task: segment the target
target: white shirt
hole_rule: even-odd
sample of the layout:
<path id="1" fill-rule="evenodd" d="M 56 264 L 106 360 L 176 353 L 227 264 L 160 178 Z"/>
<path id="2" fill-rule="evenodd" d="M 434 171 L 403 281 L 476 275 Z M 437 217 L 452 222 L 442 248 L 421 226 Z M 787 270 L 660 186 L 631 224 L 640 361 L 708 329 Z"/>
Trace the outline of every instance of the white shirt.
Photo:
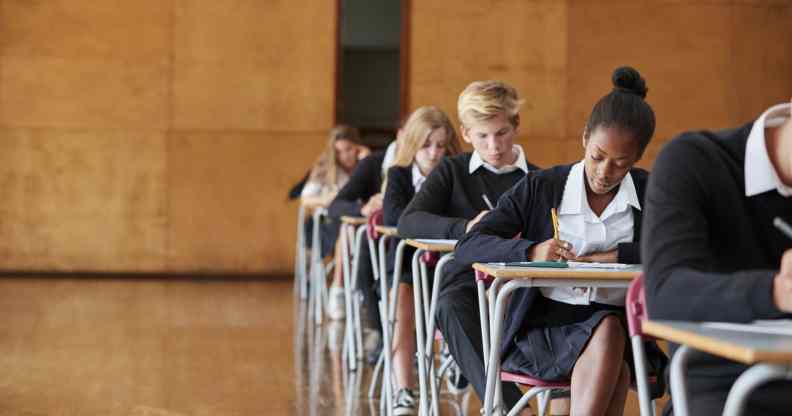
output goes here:
<path id="1" fill-rule="evenodd" d="M 560 206 L 558 210 L 559 238 L 572 244 L 572 251 L 579 255 L 612 250 L 620 243 L 633 241 L 634 221 L 632 208 L 641 209 L 633 180 L 629 173 L 622 179 L 617 193 L 599 218 L 591 209 L 587 201 L 584 171 L 584 163 L 581 161 L 572 167 L 566 182 Z M 542 294 L 551 299 L 569 304 L 586 305 L 592 302 L 614 305 L 624 305 L 626 289 L 598 288 L 600 289 L 560 287 L 562 288 L 541 288 Z"/>
<path id="2" fill-rule="evenodd" d="M 767 154 L 765 128 L 776 127 L 784 123 L 789 117 L 792 104 L 786 103 L 774 106 L 763 113 L 753 125 L 747 141 L 744 166 L 745 178 L 745 196 L 749 197 L 773 190 L 785 197 L 792 197 L 792 187 L 786 185 L 781 182 L 778 175 Z"/>
<path id="3" fill-rule="evenodd" d="M 383 177 L 387 176 L 387 170 L 392 166 L 395 161 L 397 154 L 397 140 L 393 140 L 386 149 L 382 165 Z"/>
<path id="4" fill-rule="evenodd" d="M 483 160 L 477 151 L 474 151 L 469 163 L 469 173 L 471 174 L 475 172 L 478 168 L 482 167 L 496 174 L 503 174 L 510 173 L 518 169 L 522 170 L 523 172 L 528 173 L 528 169 L 526 159 L 522 147 L 518 145 L 513 145 L 513 150 L 517 152 L 518 156 L 516 160 L 513 164 L 507 165 L 500 168 L 496 168 L 490 164 L 483 161 Z"/>
<path id="5" fill-rule="evenodd" d="M 426 178 L 421 172 L 417 164 L 413 162 L 411 171 L 412 177 L 412 184 L 414 188 L 415 194 L 419 191 L 424 182 L 425 182 Z"/>
<path id="6" fill-rule="evenodd" d="M 336 181 L 335 186 L 324 186 L 320 183 L 315 181 L 307 181 L 304 186 L 301 193 L 301 197 L 313 197 L 320 196 L 325 193 L 340 190 L 349 180 L 351 176 L 342 169 L 337 167 L 336 176 Z"/>

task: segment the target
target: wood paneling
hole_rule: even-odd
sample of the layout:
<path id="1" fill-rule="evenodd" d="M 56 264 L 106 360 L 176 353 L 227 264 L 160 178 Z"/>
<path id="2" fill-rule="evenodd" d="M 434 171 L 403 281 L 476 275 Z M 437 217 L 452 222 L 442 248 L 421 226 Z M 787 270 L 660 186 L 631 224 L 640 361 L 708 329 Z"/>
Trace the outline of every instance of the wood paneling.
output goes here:
<path id="1" fill-rule="evenodd" d="M 649 88 L 648 102 L 655 108 L 658 123 L 655 137 L 641 164 L 649 168 L 661 145 L 681 131 L 704 128 L 717 129 L 735 126 L 754 118 L 770 105 L 788 99 L 792 94 L 792 57 L 780 51 L 792 50 L 792 34 L 788 27 L 792 5 L 789 1 L 658 1 L 638 2 L 614 0 L 596 2 L 572 0 L 527 2 L 512 0 L 481 2 L 463 5 L 449 0 L 414 1 L 410 24 L 412 48 L 410 55 L 410 108 L 430 104 L 439 104 L 447 111 L 456 113 L 456 97 L 470 81 L 482 79 L 501 79 L 516 86 L 526 101 L 521 114 L 520 142 L 526 147 L 529 159 L 544 166 L 572 161 L 581 157 L 579 139 L 587 117 L 596 100 L 611 90 L 610 74 L 616 66 L 631 65 L 640 70 L 647 80 Z"/>
<path id="2" fill-rule="evenodd" d="M 324 135 L 266 134 L 223 132 L 178 132 L 171 136 L 171 147 L 179 150 L 169 153 L 169 212 L 179 213 L 171 217 L 169 232 L 169 267 L 174 270 L 231 271 L 252 272 L 262 270 L 288 271 L 293 252 L 297 208 L 296 203 L 286 203 L 286 192 L 289 186 L 299 179 L 321 148 L 310 144 L 323 142 Z"/>
<path id="3" fill-rule="evenodd" d="M 300 179 L 321 148 L 333 120 L 336 13 L 335 2 L 234 0 L 220 3 L 191 0 L 96 2 L 0 0 L 0 180 L 4 187 L 0 210 L 0 270 L 171 272 L 208 271 L 286 273 L 292 266 L 296 206 L 285 201 L 288 188 Z"/>

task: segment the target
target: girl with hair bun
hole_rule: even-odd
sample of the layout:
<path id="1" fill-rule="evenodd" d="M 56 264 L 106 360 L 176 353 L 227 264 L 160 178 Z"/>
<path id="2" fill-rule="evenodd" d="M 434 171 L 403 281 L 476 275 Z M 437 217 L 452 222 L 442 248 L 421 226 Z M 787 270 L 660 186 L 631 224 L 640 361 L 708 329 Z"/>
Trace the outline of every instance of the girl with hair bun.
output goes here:
<path id="1" fill-rule="evenodd" d="M 457 244 L 456 259 L 466 264 L 477 262 L 541 261 L 566 261 L 640 263 L 639 241 L 643 199 L 649 173 L 633 166 L 639 161 L 655 130 L 655 114 L 645 99 L 647 92 L 646 82 L 634 68 L 622 67 L 615 70 L 612 77 L 613 89 L 595 104 L 582 135 L 583 159 L 578 162 L 534 172 L 526 177 L 501 197 L 496 208 L 481 219 Z M 622 415 L 630 381 L 630 353 L 624 313 L 625 289 L 601 289 L 582 287 L 520 289 L 514 293 L 505 323 L 503 369 L 540 379 L 554 381 L 571 380 L 571 415 Z M 646 350 L 662 364 L 664 357 L 655 344 Z M 555 239 L 551 212 L 557 210 L 559 231 Z M 522 239 L 512 238 L 519 231 Z"/>

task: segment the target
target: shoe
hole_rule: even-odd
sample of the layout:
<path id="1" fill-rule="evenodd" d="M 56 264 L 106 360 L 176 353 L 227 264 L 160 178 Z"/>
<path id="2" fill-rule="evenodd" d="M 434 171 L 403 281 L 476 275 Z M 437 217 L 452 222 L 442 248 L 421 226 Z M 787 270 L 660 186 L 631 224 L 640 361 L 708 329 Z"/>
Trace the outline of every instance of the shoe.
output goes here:
<path id="1" fill-rule="evenodd" d="M 395 398 L 395 403 L 393 411 L 394 416 L 410 416 L 416 414 L 417 406 L 417 401 L 415 397 L 415 393 L 410 389 L 405 388 L 398 391 Z"/>
<path id="2" fill-rule="evenodd" d="M 343 345 L 344 327 L 343 323 L 339 321 L 330 321 L 327 325 L 326 329 L 327 331 L 327 337 L 328 349 L 333 352 L 340 351 Z"/>
<path id="3" fill-rule="evenodd" d="M 381 336 L 377 336 L 376 344 L 370 349 L 366 349 L 364 344 L 364 348 L 367 352 L 366 356 L 366 360 L 369 365 L 376 365 L 379 360 L 381 354 L 383 350 L 383 344 Z M 379 332 L 373 331 L 377 334 Z"/>
<path id="4" fill-rule="evenodd" d="M 337 286 L 332 286 L 329 290 L 326 310 L 328 315 L 331 320 L 339 320 L 344 319 L 346 310 L 344 288 Z"/>
<path id="5" fill-rule="evenodd" d="M 446 386 L 449 392 L 455 395 L 463 394 L 469 385 L 469 381 L 465 378 L 460 369 L 455 361 L 453 361 L 449 366 L 445 374 L 446 382 Z M 453 360 L 453 358 L 447 348 L 444 348 L 441 352 L 441 363 L 445 362 L 449 359 Z"/>

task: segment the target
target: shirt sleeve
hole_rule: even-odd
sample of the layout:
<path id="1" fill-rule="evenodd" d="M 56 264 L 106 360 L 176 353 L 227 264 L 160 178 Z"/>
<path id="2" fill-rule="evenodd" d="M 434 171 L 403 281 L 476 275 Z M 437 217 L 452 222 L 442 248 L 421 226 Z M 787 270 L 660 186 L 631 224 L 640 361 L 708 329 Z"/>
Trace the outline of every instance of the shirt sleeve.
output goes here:
<path id="1" fill-rule="evenodd" d="M 453 186 L 452 162 L 448 159 L 444 159 L 442 163 L 431 172 L 419 191 L 405 209 L 398 223 L 398 234 L 404 238 L 459 239 L 464 233 L 468 219 L 445 216 L 452 198 Z"/>
<path id="2" fill-rule="evenodd" d="M 498 199 L 497 207 L 488 213 L 458 242 L 455 252 L 455 261 L 468 267 L 476 262 L 499 262 L 522 261 L 527 260 L 527 251 L 537 242 L 520 238 L 520 232 L 528 228 L 526 218 L 532 211 L 531 190 L 532 183 L 527 176 Z"/>
<path id="3" fill-rule="evenodd" d="M 728 272 L 717 271 L 718 257 L 710 243 L 708 211 L 713 208 L 707 202 L 713 198 L 708 191 L 721 180 L 709 150 L 702 144 L 687 140 L 675 139 L 663 149 L 656 160 L 648 185 L 642 239 L 642 253 L 645 269 L 645 281 L 650 317 L 658 319 L 709 321 L 746 322 L 756 319 L 780 318 L 783 314 L 775 307 L 772 297 L 773 277 L 778 272 L 771 270 L 747 270 Z"/>

